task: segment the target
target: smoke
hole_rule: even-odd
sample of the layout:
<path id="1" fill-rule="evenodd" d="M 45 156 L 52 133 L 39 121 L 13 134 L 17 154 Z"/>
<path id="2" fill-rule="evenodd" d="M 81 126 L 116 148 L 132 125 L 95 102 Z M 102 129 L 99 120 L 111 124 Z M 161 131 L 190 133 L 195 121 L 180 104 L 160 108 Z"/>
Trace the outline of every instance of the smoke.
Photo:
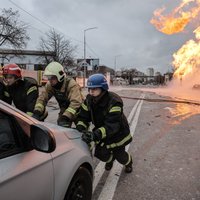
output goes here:
<path id="1" fill-rule="evenodd" d="M 200 69 L 199 69 L 195 71 L 197 72 L 195 73 L 191 73 L 191 74 L 184 77 L 179 77 L 181 78 L 174 77 L 172 81 L 168 82 L 167 86 L 153 89 L 149 89 L 149 91 L 152 91 L 160 95 L 165 96 L 172 97 L 172 98 L 189 100 L 197 102 L 200 102 L 200 79 L 199 75 L 200 73 Z"/>

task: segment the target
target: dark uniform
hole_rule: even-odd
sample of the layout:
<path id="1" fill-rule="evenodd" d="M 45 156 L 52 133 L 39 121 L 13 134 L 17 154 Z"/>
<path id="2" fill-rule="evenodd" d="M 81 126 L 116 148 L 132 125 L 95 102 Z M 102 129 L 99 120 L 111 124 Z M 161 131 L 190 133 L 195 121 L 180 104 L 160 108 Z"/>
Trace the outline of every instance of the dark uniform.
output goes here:
<path id="1" fill-rule="evenodd" d="M 1 86 L 5 89 L 3 89 L 3 93 L 2 100 L 3 100 L 9 104 L 12 104 L 12 102 L 14 103 L 15 107 L 31 116 L 33 115 L 33 112 L 36 101 L 38 97 L 39 92 L 38 91 L 37 81 L 31 78 L 25 78 L 22 80 L 23 79 L 18 80 L 12 85 L 8 87 L 6 86 Z"/>
<path id="2" fill-rule="evenodd" d="M 88 94 L 84 102 L 81 107 L 78 117 L 77 129 L 80 130 L 81 126 L 84 129 L 88 129 L 89 125 L 89 121 L 93 123 L 95 127 L 93 131 L 99 130 L 101 134 L 101 140 L 97 144 L 95 150 L 95 156 L 101 160 L 108 163 L 116 159 L 120 164 L 126 165 L 132 162 L 131 157 L 125 150 L 125 146 L 131 142 L 132 138 L 127 120 L 123 112 L 123 103 L 120 97 L 116 94 L 112 92 L 107 91 L 103 91 L 101 97 L 97 98 L 93 97 Z"/>
<path id="3" fill-rule="evenodd" d="M 0 78 L 0 100 L 3 100 L 4 96 L 4 86 L 2 78 Z"/>

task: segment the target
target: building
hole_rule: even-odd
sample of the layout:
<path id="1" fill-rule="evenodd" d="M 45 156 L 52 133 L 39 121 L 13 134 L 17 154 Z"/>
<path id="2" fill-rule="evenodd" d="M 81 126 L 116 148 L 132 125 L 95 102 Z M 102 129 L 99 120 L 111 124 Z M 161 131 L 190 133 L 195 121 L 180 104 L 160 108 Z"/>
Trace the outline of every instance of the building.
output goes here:
<path id="1" fill-rule="evenodd" d="M 49 56 L 51 57 L 55 55 L 55 53 L 53 52 L 48 52 L 32 50 L 24 50 L 6 49 L 0 49 L 0 53 L 1 65 L 2 66 L 9 63 L 15 63 L 19 65 L 22 69 L 33 70 L 44 70 L 44 69 L 46 66 L 45 60 L 44 58 Z"/>
<path id="2" fill-rule="evenodd" d="M 154 76 L 154 68 L 147 68 L 147 76 Z"/>

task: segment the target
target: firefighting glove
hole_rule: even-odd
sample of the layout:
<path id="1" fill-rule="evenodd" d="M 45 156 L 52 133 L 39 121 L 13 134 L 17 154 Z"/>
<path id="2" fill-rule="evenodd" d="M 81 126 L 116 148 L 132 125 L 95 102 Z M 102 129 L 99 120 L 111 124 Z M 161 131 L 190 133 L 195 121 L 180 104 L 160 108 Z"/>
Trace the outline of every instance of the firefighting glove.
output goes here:
<path id="1" fill-rule="evenodd" d="M 100 130 L 98 129 L 97 129 L 93 131 L 93 137 L 94 141 L 93 139 L 94 142 L 98 142 L 102 139 L 102 135 Z"/>
<path id="2" fill-rule="evenodd" d="M 71 123 L 70 119 L 66 116 L 62 115 L 57 121 L 57 123 L 58 125 L 63 127 L 70 128 L 71 127 Z"/>
<path id="3" fill-rule="evenodd" d="M 32 117 L 38 120 L 40 120 L 40 116 L 43 114 L 39 111 L 37 110 L 36 109 L 33 113 Z"/>
<path id="4" fill-rule="evenodd" d="M 90 151 L 92 151 L 95 145 L 95 142 L 93 140 L 93 136 L 92 132 L 87 131 L 83 131 L 82 138 L 83 141 L 86 142 L 87 146 L 88 145 Z"/>
<path id="5" fill-rule="evenodd" d="M 84 131 L 82 135 L 82 140 L 88 144 L 89 145 L 93 140 L 93 133 L 88 131 Z"/>
<path id="6" fill-rule="evenodd" d="M 96 142 L 100 141 L 101 137 L 101 133 L 99 129 L 96 130 L 92 132 L 87 132 L 89 131 L 83 132 L 82 138 L 84 142 L 85 141 L 88 145 L 89 144 L 92 142 Z"/>
<path id="7" fill-rule="evenodd" d="M 86 129 L 85 127 L 81 125 L 77 125 L 76 128 L 79 132 L 83 132 L 87 130 Z"/>

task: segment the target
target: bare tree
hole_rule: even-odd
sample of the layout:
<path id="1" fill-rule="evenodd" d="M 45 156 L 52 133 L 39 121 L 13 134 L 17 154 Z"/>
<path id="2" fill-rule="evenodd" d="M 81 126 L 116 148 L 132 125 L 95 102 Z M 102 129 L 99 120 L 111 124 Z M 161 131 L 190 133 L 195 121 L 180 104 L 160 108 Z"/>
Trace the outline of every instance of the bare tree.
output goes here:
<path id="1" fill-rule="evenodd" d="M 26 30 L 28 26 L 26 24 L 19 20 L 20 15 L 19 15 L 18 11 L 14 11 L 10 8 L 11 9 L 3 9 L 1 14 L 0 17 L 0 46 L 10 46 L 16 49 L 21 49 L 25 47 L 26 47 L 27 41 L 30 39 L 28 35 L 27 34 L 27 30 Z"/>
<path id="2" fill-rule="evenodd" d="M 43 51 L 45 56 L 45 60 L 47 64 L 52 61 L 56 61 L 60 63 L 64 66 L 66 67 L 68 66 L 72 66 L 74 63 L 73 54 L 76 49 L 76 46 L 73 46 L 69 40 L 66 40 L 62 34 L 58 33 L 53 29 L 49 29 L 51 30 L 47 33 L 45 38 L 43 37 L 40 38 L 40 50 L 42 50 Z M 51 56 L 45 55 L 45 52 L 50 52 L 48 51 L 54 52 L 54 56 Z"/>

